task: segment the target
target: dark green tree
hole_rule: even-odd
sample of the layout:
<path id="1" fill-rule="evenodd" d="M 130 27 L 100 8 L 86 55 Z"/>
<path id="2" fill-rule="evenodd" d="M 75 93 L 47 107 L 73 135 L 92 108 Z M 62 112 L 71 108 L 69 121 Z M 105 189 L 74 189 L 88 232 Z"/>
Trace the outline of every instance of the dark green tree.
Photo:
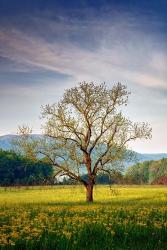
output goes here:
<path id="1" fill-rule="evenodd" d="M 44 159 L 40 160 L 32 160 L 17 154 L 14 152 L 10 151 L 6 151 L 0 150 L 0 185 L 4 186 L 13 185 L 39 185 L 47 183 L 51 178 L 53 175 L 53 168 L 50 163 L 46 162 Z"/>

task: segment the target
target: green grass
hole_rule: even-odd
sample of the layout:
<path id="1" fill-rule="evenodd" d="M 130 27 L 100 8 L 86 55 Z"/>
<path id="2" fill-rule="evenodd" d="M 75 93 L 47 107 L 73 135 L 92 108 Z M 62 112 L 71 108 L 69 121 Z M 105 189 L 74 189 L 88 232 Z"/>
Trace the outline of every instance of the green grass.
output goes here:
<path id="1" fill-rule="evenodd" d="M 70 249 L 100 249 L 139 249 L 137 250 L 146 249 L 167 249 L 167 187 L 157 186 L 113 186 L 111 190 L 109 186 L 96 186 L 94 190 L 94 198 L 95 202 L 92 204 L 85 203 L 85 191 L 84 187 L 78 186 L 57 186 L 53 187 L 13 188 L 0 188 L 0 249 Z"/>

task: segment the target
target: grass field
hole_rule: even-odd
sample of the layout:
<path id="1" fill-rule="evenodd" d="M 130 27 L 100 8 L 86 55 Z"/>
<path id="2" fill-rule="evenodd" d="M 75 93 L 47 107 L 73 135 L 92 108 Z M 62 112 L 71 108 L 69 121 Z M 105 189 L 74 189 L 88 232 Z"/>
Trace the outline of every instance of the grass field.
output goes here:
<path id="1" fill-rule="evenodd" d="M 146 249 L 155 250 L 167 249 L 167 188 L 155 186 L 113 186 L 111 190 L 109 186 L 96 186 L 94 190 L 94 204 L 85 204 L 85 191 L 83 187 L 77 186 L 57 186 L 55 187 L 12 188 L 0 188 L 0 249 L 60 249 L 64 250 L 67 249 L 97 249 L 101 250 L 110 249 L 136 249 L 141 250 Z"/>

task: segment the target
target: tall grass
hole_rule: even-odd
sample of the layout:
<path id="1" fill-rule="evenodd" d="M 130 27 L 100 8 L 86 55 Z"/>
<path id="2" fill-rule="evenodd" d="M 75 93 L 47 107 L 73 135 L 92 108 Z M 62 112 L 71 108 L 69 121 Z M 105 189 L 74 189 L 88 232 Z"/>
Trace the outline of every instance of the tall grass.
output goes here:
<path id="1" fill-rule="evenodd" d="M 85 204 L 85 191 L 83 187 L 77 186 L 60 186 L 56 187 L 8 188 L 0 188 L 0 241 L 1 249 L 63 249 L 100 249 L 158 249 L 167 249 L 167 188 L 155 186 L 130 186 L 113 186 L 111 190 L 108 186 L 97 186 L 94 193 L 95 201 L 93 204 Z"/>

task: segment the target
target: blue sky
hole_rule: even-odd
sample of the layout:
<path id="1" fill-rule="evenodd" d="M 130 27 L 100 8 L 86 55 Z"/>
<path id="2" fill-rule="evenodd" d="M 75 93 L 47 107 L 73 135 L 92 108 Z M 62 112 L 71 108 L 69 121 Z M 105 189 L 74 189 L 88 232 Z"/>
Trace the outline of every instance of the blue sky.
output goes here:
<path id="1" fill-rule="evenodd" d="M 40 106 L 49 103 L 57 102 L 63 93 L 64 89 L 69 88 L 84 80 L 98 83 L 105 82 L 110 87 L 118 81 L 127 84 L 128 89 L 132 92 L 126 114 L 133 121 L 148 121 L 153 129 L 153 137 L 151 141 L 136 142 L 130 146 L 139 152 L 167 152 L 167 66 L 167 0 L 115 1 L 100 0 L 92 1 L 84 0 L 80 1 L 26 0 L 22 1 L 16 0 L 0 0 L 0 126 L 0 135 L 16 133 L 18 125 L 27 124 L 33 127 L 35 133 L 40 133 Z"/>

